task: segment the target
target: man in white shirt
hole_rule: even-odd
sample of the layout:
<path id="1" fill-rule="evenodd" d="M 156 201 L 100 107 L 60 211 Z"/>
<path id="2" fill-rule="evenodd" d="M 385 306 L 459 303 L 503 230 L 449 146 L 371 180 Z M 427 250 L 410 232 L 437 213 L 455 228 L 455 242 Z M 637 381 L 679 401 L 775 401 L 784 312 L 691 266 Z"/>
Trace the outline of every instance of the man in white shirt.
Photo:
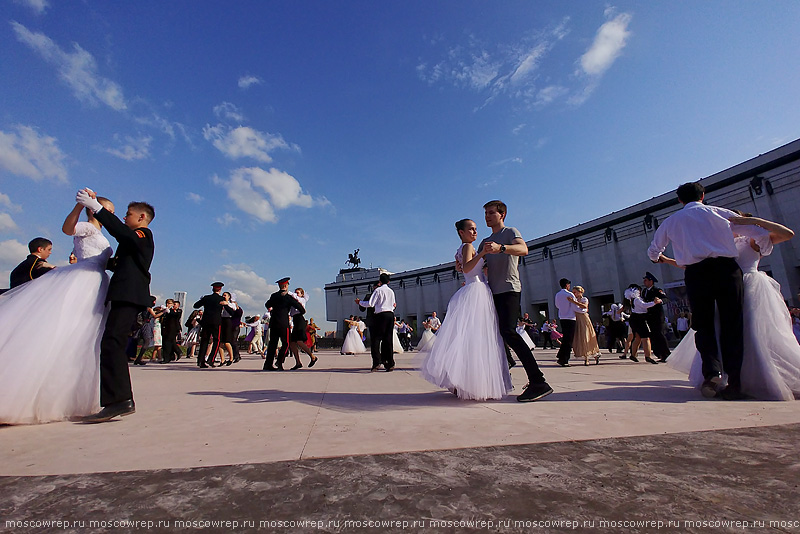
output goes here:
<path id="1" fill-rule="evenodd" d="M 389 286 L 390 278 L 387 273 L 381 273 L 378 284 L 368 301 L 361 301 L 356 298 L 356 303 L 364 307 L 370 307 L 374 309 L 374 313 L 370 327 L 371 331 L 371 353 L 373 361 L 371 371 L 377 371 L 382 363 L 386 372 L 391 372 L 395 365 L 393 357 L 393 338 L 395 298 L 395 294 Z"/>
<path id="2" fill-rule="evenodd" d="M 432 312 L 432 316 L 428 319 L 428 323 L 430 324 L 431 329 L 433 333 L 437 333 L 438 330 L 441 326 L 441 322 L 438 318 L 436 312 Z"/>
<path id="3" fill-rule="evenodd" d="M 575 330 L 576 319 L 575 314 L 575 303 L 574 294 L 570 291 L 571 287 L 571 281 L 563 277 L 559 282 L 561 289 L 555 296 L 555 304 L 558 309 L 559 320 L 561 324 L 563 337 L 561 340 L 561 346 L 557 354 L 557 362 L 559 366 L 566 367 L 570 366 L 569 362 Z"/>
<path id="4" fill-rule="evenodd" d="M 627 331 L 624 320 L 628 317 L 623 311 L 624 309 L 621 303 L 613 303 L 608 311 L 603 314 L 609 317 L 609 324 L 606 330 L 607 342 L 607 348 L 610 354 L 616 345 L 617 353 L 622 353 L 625 340 L 627 336 Z M 620 359 L 626 359 L 622 355 Z"/>
<path id="5" fill-rule="evenodd" d="M 703 362 L 702 370 L 705 380 L 701 387 L 703 397 L 717 396 L 716 386 L 721 382 L 723 369 L 728 375 L 728 386 L 718 394 L 725 400 L 738 400 L 745 397 L 740 390 L 740 377 L 743 354 L 743 328 L 742 307 L 743 289 L 742 272 L 736 262 L 737 252 L 729 218 L 737 216 L 735 212 L 722 208 L 704 205 L 704 187 L 698 183 L 686 183 L 677 188 L 677 196 L 684 208 L 669 217 L 659 226 L 648 249 L 648 257 L 655 263 L 672 263 L 685 268 L 685 282 L 692 315 L 693 326 L 696 331 L 695 343 Z M 760 239 L 758 226 L 737 226 L 737 233 Z M 718 351 L 714 319 L 715 304 L 720 316 L 720 346 Z M 671 241 L 675 257 L 674 261 L 662 254 Z M 717 357 L 719 351 L 722 357 L 722 364 Z"/>

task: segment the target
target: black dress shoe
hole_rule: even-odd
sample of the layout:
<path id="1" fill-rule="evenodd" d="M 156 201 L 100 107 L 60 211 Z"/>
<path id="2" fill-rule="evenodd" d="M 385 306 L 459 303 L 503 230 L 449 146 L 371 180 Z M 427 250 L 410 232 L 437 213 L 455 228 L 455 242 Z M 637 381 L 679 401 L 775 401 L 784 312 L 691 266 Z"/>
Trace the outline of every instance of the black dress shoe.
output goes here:
<path id="1" fill-rule="evenodd" d="M 237 357 L 233 359 L 233 363 L 236 363 L 240 361 L 241 359 L 241 357 Z"/>
<path id="2" fill-rule="evenodd" d="M 649 363 L 653 364 L 657 364 L 659 363 L 651 358 L 646 357 L 645 360 Z"/>
<path id="3" fill-rule="evenodd" d="M 145 366 L 146 364 L 145 362 L 141 361 L 134 361 L 133 364 L 136 365 Z"/>
<path id="4" fill-rule="evenodd" d="M 125 416 L 135 412 L 135 405 L 132 399 L 112 404 L 102 408 L 100 411 L 94 414 L 81 418 L 80 422 L 89 424 L 106 422 L 118 416 Z"/>
<path id="5" fill-rule="evenodd" d="M 558 365 L 564 367 L 568 367 L 571 365 L 567 362 L 557 361 Z"/>
<path id="6" fill-rule="evenodd" d="M 628 358 L 631 360 L 637 363 L 639 362 L 638 358 L 636 356 L 632 355 Z"/>
<path id="7" fill-rule="evenodd" d="M 729 385 L 716 395 L 720 397 L 724 400 L 731 401 L 743 400 L 748 399 L 747 395 L 741 392 L 739 387 Z"/>
<path id="8" fill-rule="evenodd" d="M 204 369 L 208 368 L 210 366 L 203 364 L 198 364 L 198 367 Z"/>
<path id="9" fill-rule="evenodd" d="M 228 360 L 223 364 L 227 366 L 229 366 L 233 364 L 232 360 Z"/>
<path id="10" fill-rule="evenodd" d="M 276 371 L 277 369 L 276 367 L 272 366 L 265 365 L 262 370 L 265 371 Z"/>
<path id="11" fill-rule="evenodd" d="M 309 368 L 313 367 L 317 362 L 320 359 L 317 357 L 313 358 L 312 358 L 308 365 Z"/>

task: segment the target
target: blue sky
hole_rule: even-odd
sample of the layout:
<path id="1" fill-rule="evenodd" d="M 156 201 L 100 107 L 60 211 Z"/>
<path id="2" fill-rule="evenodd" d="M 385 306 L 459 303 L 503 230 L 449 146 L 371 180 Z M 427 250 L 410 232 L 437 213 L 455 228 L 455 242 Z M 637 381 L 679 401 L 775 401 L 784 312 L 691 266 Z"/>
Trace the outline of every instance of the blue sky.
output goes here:
<path id="1" fill-rule="evenodd" d="M 72 244 L 59 230 L 79 188 L 89 186 L 123 207 L 131 200 L 146 200 L 156 207 L 152 294 L 165 298 L 182 289 L 196 300 L 217 278 L 236 291 L 247 312 L 259 313 L 276 280 L 287 275 L 310 294 L 311 317 L 324 320 L 324 284 L 332 282 L 350 252 L 359 247 L 363 263 L 396 272 L 450 261 L 459 242 L 452 222 L 468 216 L 482 222 L 482 204 L 497 197 L 509 204 L 508 221 L 528 240 L 592 219 L 671 190 L 684 181 L 702 178 L 800 137 L 800 3 L 789 1 L 626 2 L 442 1 L 378 2 L 206 2 L 2 0 L 0 47 L 0 277 L 25 257 L 27 241 L 40 234 L 55 240 L 54 260 L 64 263 Z"/>

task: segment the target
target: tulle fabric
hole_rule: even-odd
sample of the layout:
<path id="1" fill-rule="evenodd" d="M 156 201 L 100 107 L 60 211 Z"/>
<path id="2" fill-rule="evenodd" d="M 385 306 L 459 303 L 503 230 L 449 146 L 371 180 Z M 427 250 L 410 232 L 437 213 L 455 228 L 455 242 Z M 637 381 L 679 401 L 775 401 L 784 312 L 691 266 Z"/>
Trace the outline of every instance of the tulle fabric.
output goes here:
<path id="1" fill-rule="evenodd" d="M 341 351 L 342 354 L 361 354 L 367 352 L 366 348 L 356 327 L 350 327 L 346 335 Z"/>
<path id="2" fill-rule="evenodd" d="M 393 353 L 404 353 L 404 349 L 403 349 L 399 339 L 398 331 L 395 328 L 393 331 Z"/>
<path id="3" fill-rule="evenodd" d="M 458 398 L 476 400 L 500 399 L 511 391 L 512 386 L 503 343 L 497 324 L 497 317 L 491 292 L 482 274 L 482 266 L 480 261 L 477 267 L 465 275 L 467 283 L 455 293 L 448 304 L 447 316 L 436 334 L 436 341 L 430 351 L 425 353 L 420 369 L 423 378 L 437 386 L 457 392 Z"/>
<path id="4" fill-rule="evenodd" d="M 101 263 L 88 261 L 58 268 L 37 279 L 16 288 L 0 297 L 0 394 L 0 423 L 15 424 L 30 424 L 64 420 L 74 416 L 88 415 L 99 409 L 99 363 L 100 341 L 105 326 L 106 310 L 104 301 L 109 281 Z"/>
<path id="5" fill-rule="evenodd" d="M 416 348 L 419 352 L 429 352 L 432 348 L 436 340 L 436 336 L 430 329 L 426 328 Z"/>
<path id="6" fill-rule="evenodd" d="M 766 274 L 757 270 L 758 257 L 753 258 L 754 251 L 743 247 L 737 239 L 737 248 L 741 249 L 738 262 L 743 269 L 744 294 L 743 305 L 744 334 L 743 339 L 744 356 L 741 372 L 741 389 L 743 393 L 762 400 L 793 400 L 800 395 L 800 346 L 792 333 L 792 322 L 780 291 L 780 285 Z M 689 374 L 689 381 L 696 386 L 700 386 L 704 380 L 700 355 L 695 346 L 695 330 L 690 330 L 668 359 L 666 364 L 679 371 Z"/>

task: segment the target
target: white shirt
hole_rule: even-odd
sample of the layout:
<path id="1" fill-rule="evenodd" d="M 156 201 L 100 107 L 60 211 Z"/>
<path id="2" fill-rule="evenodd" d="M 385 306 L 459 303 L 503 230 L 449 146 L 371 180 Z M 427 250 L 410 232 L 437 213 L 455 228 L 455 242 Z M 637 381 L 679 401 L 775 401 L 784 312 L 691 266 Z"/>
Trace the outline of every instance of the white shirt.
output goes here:
<path id="1" fill-rule="evenodd" d="M 432 330 L 434 331 L 438 330 L 441 326 L 441 322 L 438 317 L 430 317 L 428 321 L 430 325 Z"/>
<path id="2" fill-rule="evenodd" d="M 648 309 L 656 305 L 655 302 L 645 302 L 640 296 L 636 296 L 633 301 L 632 313 L 639 314 L 646 314 Z"/>
<path id="3" fill-rule="evenodd" d="M 689 329 L 688 323 L 688 319 L 685 317 L 679 317 L 677 320 L 677 330 L 680 331 L 688 331 Z"/>
<path id="4" fill-rule="evenodd" d="M 568 299 L 574 299 L 574 294 L 570 291 L 566 289 L 563 289 L 555 295 L 555 304 L 559 312 L 559 319 L 575 320 L 575 305 Z"/>
<path id="5" fill-rule="evenodd" d="M 577 306 L 573 304 L 575 312 L 576 313 L 588 314 L 588 307 L 586 308 L 582 308 Z M 588 298 L 584 296 L 580 299 L 575 299 L 580 303 L 588 305 Z"/>
<path id="6" fill-rule="evenodd" d="M 374 307 L 374 313 L 380 313 L 389 311 L 393 312 L 396 305 L 394 291 L 387 285 L 381 285 L 374 290 L 369 301 L 360 301 L 359 304 L 364 307 Z"/>
<path id="7" fill-rule="evenodd" d="M 728 219 L 739 215 L 729 209 L 705 205 L 698 201 L 685 204 L 683 208 L 663 221 L 655 233 L 647 254 L 651 260 L 656 262 L 671 241 L 676 262 L 681 266 L 691 265 L 711 257 L 725 257 L 736 258 L 738 254 L 734 241 L 732 226 Z M 754 238 L 759 245 L 769 238 L 769 233 L 762 228 L 749 225 L 735 225 L 736 234 Z"/>
<path id="8" fill-rule="evenodd" d="M 611 305 L 611 306 L 609 311 L 604 313 L 604 315 L 608 315 L 612 321 L 622 321 L 628 317 L 623 313 L 624 307 L 620 304 L 615 303 Z"/>

